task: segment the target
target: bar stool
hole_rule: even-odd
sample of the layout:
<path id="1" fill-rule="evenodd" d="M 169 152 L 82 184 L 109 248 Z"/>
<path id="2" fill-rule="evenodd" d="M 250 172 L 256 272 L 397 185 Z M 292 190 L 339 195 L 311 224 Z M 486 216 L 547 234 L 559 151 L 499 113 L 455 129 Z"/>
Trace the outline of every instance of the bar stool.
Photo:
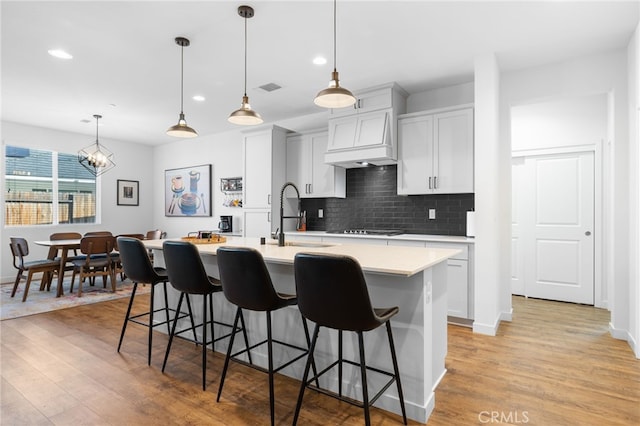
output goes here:
<path id="1" fill-rule="evenodd" d="M 256 250 L 249 248 L 221 247 L 217 250 L 218 265 L 223 291 L 228 301 L 237 306 L 237 311 L 234 323 L 235 329 L 244 309 L 266 313 L 267 339 L 251 346 L 245 344 L 245 349 L 232 354 L 234 339 L 232 335 L 228 348 L 218 391 L 217 399 L 219 403 L 230 359 L 267 373 L 269 377 L 269 388 L 271 425 L 275 424 L 274 415 L 275 407 L 273 378 L 275 373 L 308 354 L 310 341 L 306 321 L 302 318 L 303 327 L 307 344 L 307 349 L 274 339 L 272 335 L 271 312 L 279 309 L 297 304 L 296 296 L 276 292 L 261 254 Z M 273 342 L 284 346 L 302 351 L 300 355 L 294 357 L 275 369 L 273 365 Z M 251 350 L 266 343 L 267 344 L 268 360 L 268 368 L 265 369 L 252 363 L 250 358 Z M 236 357 L 246 352 L 249 356 L 249 364 Z"/>
<path id="2" fill-rule="evenodd" d="M 293 425 L 297 422 L 305 390 L 307 387 L 351 404 L 364 408 L 365 424 L 370 425 L 369 408 L 395 380 L 404 423 L 407 424 L 405 408 L 391 326 L 389 320 L 400 311 L 398 307 L 384 308 L 373 308 L 367 291 L 366 282 L 359 263 L 354 259 L 348 256 L 306 253 L 298 253 L 294 260 L 294 269 L 299 309 L 304 317 L 316 323 L 313 334 L 309 356 L 305 368 L 294 416 Z M 363 333 L 377 328 L 385 323 L 394 370 L 394 374 L 366 365 L 364 347 Z M 339 340 L 338 359 L 321 372 L 308 380 L 309 369 L 313 362 L 313 355 L 319 335 L 320 326 L 339 330 Z M 363 399 L 362 404 L 342 395 L 342 368 L 343 362 L 360 367 Z M 354 331 L 358 336 L 360 362 L 342 359 L 342 331 Z M 311 382 L 330 370 L 338 364 L 338 394 L 311 384 Z M 366 374 L 368 369 L 390 377 L 389 381 L 373 398 L 369 398 Z"/>
<path id="3" fill-rule="evenodd" d="M 164 268 L 154 267 L 151 263 L 144 245 L 138 238 L 119 236 L 117 240 L 122 268 L 127 277 L 133 282 L 133 288 L 122 328 L 117 350 L 119 353 L 122 344 L 128 322 L 132 322 L 143 326 L 148 327 L 148 365 L 150 365 L 151 359 L 153 328 L 159 326 L 166 325 L 168 334 L 170 333 L 171 313 L 177 311 L 169 308 L 167 293 L 168 274 Z M 139 283 L 151 285 L 150 304 L 149 311 L 133 315 L 131 313 L 137 288 Z M 164 295 L 164 308 L 154 309 L 155 296 L 155 288 L 158 283 L 163 283 Z M 154 314 L 158 312 L 165 312 L 165 321 L 154 322 Z M 192 317 L 189 313 L 179 313 L 178 319 L 189 316 L 192 320 L 192 328 L 195 329 Z M 140 317 L 148 317 L 148 321 L 142 321 Z"/>
<path id="4" fill-rule="evenodd" d="M 193 331 L 193 338 L 188 340 L 202 346 L 202 388 L 206 391 L 206 371 L 207 345 L 211 344 L 213 348 L 215 342 L 231 336 L 232 341 L 236 333 L 242 331 L 244 335 L 245 343 L 248 343 L 243 317 L 241 316 L 242 328 L 238 329 L 234 324 L 231 332 L 216 338 L 214 332 L 214 323 L 232 328 L 231 325 L 214 320 L 213 303 L 213 293 L 222 291 L 219 280 L 207 275 L 198 250 L 194 244 L 184 241 L 164 241 L 163 250 L 166 268 L 170 283 L 180 294 L 175 317 L 170 331 L 168 345 L 166 350 L 162 368 L 164 372 L 174 337 L 189 331 Z M 203 300 L 202 323 L 194 325 L 193 317 L 191 313 L 190 295 L 201 295 Z M 176 331 L 180 310 L 184 298 L 188 304 L 192 327 Z M 202 327 L 202 340 L 198 339 L 195 329 Z M 210 326 L 211 340 L 207 336 L 207 326 Z M 210 315 L 207 321 L 207 311 Z"/>

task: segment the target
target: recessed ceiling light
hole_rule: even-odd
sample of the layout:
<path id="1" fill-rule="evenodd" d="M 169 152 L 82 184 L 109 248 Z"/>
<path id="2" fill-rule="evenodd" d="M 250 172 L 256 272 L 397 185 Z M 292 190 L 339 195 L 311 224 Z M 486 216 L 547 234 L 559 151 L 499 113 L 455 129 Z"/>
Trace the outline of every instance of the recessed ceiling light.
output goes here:
<path id="1" fill-rule="evenodd" d="M 327 63 L 327 59 L 321 56 L 318 56 L 313 59 L 313 63 L 316 65 L 323 65 Z"/>
<path id="2" fill-rule="evenodd" d="M 65 51 L 61 49 L 52 49 L 48 50 L 48 52 L 51 56 L 62 59 L 72 59 L 73 57 L 72 55 Z"/>
<path id="3" fill-rule="evenodd" d="M 193 100 L 198 101 L 200 102 L 205 101 L 205 97 L 201 95 L 196 95 L 192 97 Z"/>

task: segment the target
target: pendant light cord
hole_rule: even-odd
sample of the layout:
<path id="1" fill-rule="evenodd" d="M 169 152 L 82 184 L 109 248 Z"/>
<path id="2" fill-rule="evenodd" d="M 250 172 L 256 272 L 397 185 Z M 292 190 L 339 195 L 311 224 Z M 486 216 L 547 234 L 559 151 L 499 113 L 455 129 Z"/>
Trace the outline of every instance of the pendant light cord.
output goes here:
<path id="1" fill-rule="evenodd" d="M 98 125 L 99 118 L 102 118 L 98 115 L 94 115 L 94 117 L 96 120 L 96 145 L 98 148 L 99 151 L 99 123 Z"/>
<path id="2" fill-rule="evenodd" d="M 336 58 L 337 54 L 336 53 L 336 37 L 337 39 L 336 32 L 336 1 L 338 0 L 334 0 L 333 20 L 333 24 L 334 52 L 334 72 L 337 71 L 336 62 Z"/>
<path id="3" fill-rule="evenodd" d="M 244 95 L 246 98 L 247 94 L 247 16 L 245 16 L 244 19 Z"/>
<path id="4" fill-rule="evenodd" d="M 183 75 L 184 71 L 183 70 L 184 47 L 184 45 L 182 45 L 181 48 L 181 114 L 183 114 L 183 79 L 184 81 Z"/>

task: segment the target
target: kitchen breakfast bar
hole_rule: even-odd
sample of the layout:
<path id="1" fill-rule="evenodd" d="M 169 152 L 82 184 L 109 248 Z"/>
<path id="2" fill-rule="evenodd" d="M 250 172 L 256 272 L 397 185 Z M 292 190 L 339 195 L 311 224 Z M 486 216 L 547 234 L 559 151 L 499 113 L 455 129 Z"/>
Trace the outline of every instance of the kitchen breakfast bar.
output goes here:
<path id="1" fill-rule="evenodd" d="M 391 319 L 407 414 L 407 417 L 425 424 L 435 406 L 435 389 L 445 373 L 445 358 L 447 351 L 447 323 L 446 260 L 459 252 L 451 249 L 365 245 L 325 244 L 293 242 L 281 247 L 271 241 L 262 245 L 257 238 L 228 237 L 227 242 L 215 244 L 196 244 L 208 274 L 218 277 L 216 251 L 219 246 L 252 247 L 262 254 L 277 292 L 295 294 L 295 287 L 293 263 L 296 253 L 305 252 L 348 255 L 356 259 L 362 267 L 373 307 L 399 306 L 400 313 Z M 278 310 L 272 316 L 274 335 L 282 340 L 306 347 L 297 306 Z M 383 328 L 365 333 L 365 350 L 368 365 L 388 370 L 391 362 L 386 335 Z M 321 334 L 315 354 L 316 363 L 320 369 L 334 360 L 337 352 L 337 332 L 325 330 Z M 244 312 L 250 343 L 264 339 L 266 335 L 264 316 L 254 312 Z M 236 307 L 228 303 L 221 293 L 214 297 L 214 320 L 232 323 Z M 346 369 L 343 375 L 343 392 L 354 399 L 361 400 L 359 371 Z M 390 386 L 374 405 L 380 408 L 400 414 L 395 386 Z M 359 361 L 355 333 L 344 333 L 344 358 Z M 163 266 L 162 245 L 164 240 L 148 240 L 143 242 L 147 248 L 158 251 L 154 257 L 157 266 Z M 304 360 L 287 366 L 281 373 L 300 380 L 304 371 Z M 369 389 L 376 392 L 384 385 L 386 377 L 371 373 L 368 377 Z M 257 348 L 252 353 L 253 363 L 266 366 L 266 348 Z M 324 378 L 322 386 L 337 389 L 337 372 Z M 216 343 L 215 350 L 223 353 L 227 350 L 228 338 Z M 293 354 L 284 349 L 274 353 L 275 358 L 289 359 Z M 201 313 L 201 301 L 194 298 L 192 302 L 194 315 Z M 176 304 L 178 293 L 170 288 L 169 303 Z M 242 349 L 237 338 L 233 349 Z M 161 303 L 162 294 L 156 294 L 157 302 Z"/>

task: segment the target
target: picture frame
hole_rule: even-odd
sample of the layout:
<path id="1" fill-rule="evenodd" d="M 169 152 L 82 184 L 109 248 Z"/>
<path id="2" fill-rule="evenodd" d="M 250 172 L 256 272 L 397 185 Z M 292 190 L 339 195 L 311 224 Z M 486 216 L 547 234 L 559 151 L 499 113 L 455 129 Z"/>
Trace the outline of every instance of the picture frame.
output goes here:
<path id="1" fill-rule="evenodd" d="M 164 182 L 165 194 L 164 212 L 166 217 L 211 217 L 212 195 L 212 168 L 211 164 L 200 165 L 180 168 L 170 169 L 165 170 Z"/>
<path id="2" fill-rule="evenodd" d="M 117 179 L 117 205 L 122 206 L 139 206 L 139 181 L 127 180 L 123 180 Z"/>

